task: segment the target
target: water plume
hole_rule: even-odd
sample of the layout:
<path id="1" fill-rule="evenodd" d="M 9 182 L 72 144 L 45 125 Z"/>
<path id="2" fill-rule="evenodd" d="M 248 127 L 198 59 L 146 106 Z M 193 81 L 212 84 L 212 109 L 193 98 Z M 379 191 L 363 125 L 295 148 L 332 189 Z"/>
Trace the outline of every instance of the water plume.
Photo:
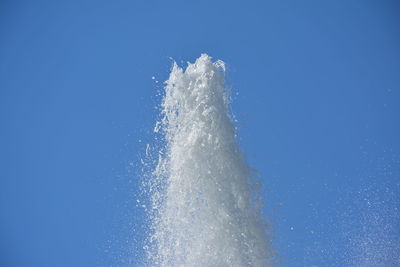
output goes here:
<path id="1" fill-rule="evenodd" d="M 165 146 L 158 151 L 158 159 L 148 184 L 148 191 L 152 197 L 148 210 L 151 222 L 151 233 L 148 240 L 147 252 L 149 264 L 155 266 L 271 266 L 272 253 L 267 227 L 261 213 L 261 207 L 257 191 L 258 185 L 254 178 L 254 172 L 247 164 L 245 159 L 237 144 L 235 129 L 229 107 L 230 98 L 228 89 L 225 85 L 225 63 L 219 60 L 213 61 L 207 54 L 202 54 L 193 65 L 189 63 L 185 71 L 174 63 L 169 78 L 165 83 L 165 93 L 161 106 L 161 118 L 154 130 L 162 134 Z"/>

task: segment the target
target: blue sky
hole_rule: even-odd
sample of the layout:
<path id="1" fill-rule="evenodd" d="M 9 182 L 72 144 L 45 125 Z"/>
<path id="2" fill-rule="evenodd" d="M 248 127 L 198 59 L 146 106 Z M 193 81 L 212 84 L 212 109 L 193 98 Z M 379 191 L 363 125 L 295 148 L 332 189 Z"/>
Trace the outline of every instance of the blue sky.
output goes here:
<path id="1" fill-rule="evenodd" d="M 13 267 L 104 266 L 136 266 L 140 257 L 145 222 L 142 210 L 137 207 L 140 159 L 146 144 L 152 142 L 152 129 L 157 117 L 158 92 L 167 78 L 172 58 L 180 64 L 193 60 L 204 52 L 228 64 L 227 82 L 233 89 L 233 110 L 238 120 L 239 141 L 252 167 L 258 170 L 264 185 L 265 211 L 273 226 L 274 239 L 283 266 L 349 266 L 361 256 L 359 244 L 377 229 L 387 229 L 375 237 L 385 247 L 399 236 L 400 130 L 400 63 L 399 4 L 395 1 L 99 1 L 3 1 L 0 5 L 0 173 L 0 265 Z M 389 253 L 371 244 L 376 254 Z"/>

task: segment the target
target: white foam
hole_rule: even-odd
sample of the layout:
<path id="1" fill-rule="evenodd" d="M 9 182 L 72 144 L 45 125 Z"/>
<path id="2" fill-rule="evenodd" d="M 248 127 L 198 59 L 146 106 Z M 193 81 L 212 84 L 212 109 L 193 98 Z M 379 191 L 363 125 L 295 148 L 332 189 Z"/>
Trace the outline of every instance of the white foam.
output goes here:
<path id="1" fill-rule="evenodd" d="M 174 63 L 169 79 L 166 82 L 164 98 L 162 104 L 162 120 L 157 124 L 155 131 L 161 130 L 165 140 L 165 148 L 160 151 L 158 163 L 154 170 L 148 191 L 151 195 L 152 205 L 149 211 L 152 227 L 147 248 L 150 266 L 270 266 L 272 255 L 267 229 L 257 201 L 257 189 L 252 173 L 237 145 L 234 128 L 229 110 L 229 92 L 224 83 L 225 66 L 222 61 L 213 61 L 208 55 L 202 54 L 193 65 L 189 63 L 185 71 Z"/>

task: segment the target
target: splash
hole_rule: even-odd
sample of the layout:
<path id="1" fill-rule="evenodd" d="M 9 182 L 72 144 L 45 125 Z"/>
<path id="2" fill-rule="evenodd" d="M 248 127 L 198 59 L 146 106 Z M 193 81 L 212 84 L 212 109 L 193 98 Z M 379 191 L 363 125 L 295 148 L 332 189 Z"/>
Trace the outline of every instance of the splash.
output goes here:
<path id="1" fill-rule="evenodd" d="M 347 249 L 346 254 L 348 266 L 363 267 L 375 267 L 400 266 L 400 226 L 399 203 L 399 198 L 398 194 L 399 184 L 385 185 L 383 178 L 378 184 L 373 182 L 370 186 L 365 186 L 356 192 L 357 196 L 353 205 L 353 209 L 357 209 L 357 211 L 350 220 L 348 228 L 351 228 L 344 233 L 347 240 Z"/>
<path id="2" fill-rule="evenodd" d="M 254 180 L 253 173 L 238 147 L 235 135 L 235 129 L 229 109 L 229 91 L 224 82 L 225 64 L 219 60 L 213 62 L 210 56 L 203 54 L 184 70 L 174 63 L 169 79 L 165 83 L 165 94 L 161 106 L 161 119 L 154 130 L 161 133 L 165 142 L 165 147 L 158 151 L 159 157 L 157 165 L 154 169 L 149 184 L 148 191 L 151 195 L 151 206 L 148 210 L 152 227 L 147 248 L 149 266 L 271 266 L 272 252 L 266 225 L 260 210 L 260 203 L 257 193 L 258 183 Z"/>

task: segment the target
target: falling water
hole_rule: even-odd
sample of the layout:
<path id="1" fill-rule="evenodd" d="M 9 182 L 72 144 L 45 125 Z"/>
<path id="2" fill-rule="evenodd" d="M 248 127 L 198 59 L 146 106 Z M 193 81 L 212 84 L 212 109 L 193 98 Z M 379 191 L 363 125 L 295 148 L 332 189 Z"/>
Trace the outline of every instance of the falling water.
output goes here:
<path id="1" fill-rule="evenodd" d="M 162 134 L 165 145 L 158 152 L 158 159 L 148 186 L 148 191 L 151 196 L 151 206 L 148 211 L 152 226 L 146 248 L 148 255 L 148 265 L 156 266 L 271 266 L 272 253 L 267 228 L 260 210 L 260 202 L 257 193 L 257 183 L 243 155 L 238 147 L 229 107 L 229 91 L 224 82 L 225 64 L 219 60 L 213 62 L 210 56 L 202 54 L 193 65 L 189 63 L 185 70 L 174 64 L 169 78 L 165 83 L 165 93 L 161 106 L 161 118 L 154 130 Z"/>

